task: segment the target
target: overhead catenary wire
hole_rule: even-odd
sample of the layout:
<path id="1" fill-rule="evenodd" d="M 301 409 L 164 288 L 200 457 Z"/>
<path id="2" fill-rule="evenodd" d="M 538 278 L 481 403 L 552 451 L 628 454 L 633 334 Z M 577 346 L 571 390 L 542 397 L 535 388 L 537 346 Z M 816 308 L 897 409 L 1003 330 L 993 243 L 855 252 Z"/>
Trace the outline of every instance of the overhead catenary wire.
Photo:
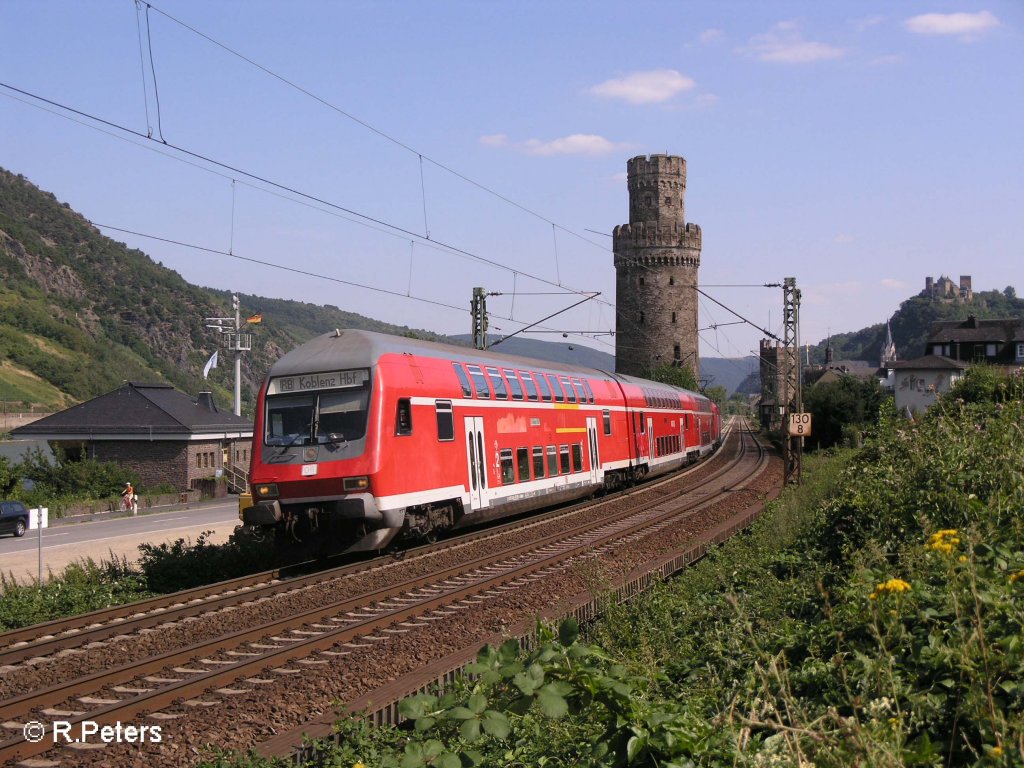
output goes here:
<path id="1" fill-rule="evenodd" d="M 187 156 L 278 189 L 373 223 L 408 237 L 426 241 L 423 235 L 392 223 L 349 208 L 268 178 L 162 139 L 161 144 Z M 1 87 L 43 103 L 148 141 L 157 141 L 134 129 L 25 90 L 4 82 L 0 82 Z M 538 282 L 567 290 L 578 295 L 586 295 L 588 292 L 517 269 L 450 244 L 435 240 L 428 241 L 440 245 L 450 252 L 457 253 L 490 266 L 510 272 L 516 272 Z"/>
<path id="2" fill-rule="evenodd" d="M 135 15 L 139 52 L 140 70 L 144 100 L 145 120 L 147 128 L 148 137 L 152 137 L 152 127 L 150 120 L 148 97 L 148 88 L 146 78 L 141 26 L 139 16 L 142 6 L 141 0 L 135 0 Z"/>
<path id="3" fill-rule="evenodd" d="M 405 298 L 465 314 L 465 308 L 425 297 L 402 293 L 388 289 L 339 278 L 272 262 L 195 244 L 106 224 L 91 222 L 95 227 L 128 234 L 207 253 L 225 256 L 235 259 L 292 273 L 393 296 Z M 599 294 L 595 293 L 586 296 L 579 302 L 539 320 L 527 328 L 535 326 L 584 302 L 596 298 Z M 494 315 L 500 319 L 516 322 L 513 318 L 500 315 Z M 521 333 L 524 328 L 505 338 Z"/>

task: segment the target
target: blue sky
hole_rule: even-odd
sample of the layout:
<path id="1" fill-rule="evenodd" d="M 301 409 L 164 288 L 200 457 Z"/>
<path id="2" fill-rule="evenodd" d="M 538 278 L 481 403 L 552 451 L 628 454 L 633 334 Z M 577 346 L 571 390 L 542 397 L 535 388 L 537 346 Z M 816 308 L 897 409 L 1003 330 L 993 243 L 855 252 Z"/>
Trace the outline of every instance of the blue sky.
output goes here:
<path id="1" fill-rule="evenodd" d="M 490 298 L 492 330 L 508 333 L 579 301 L 571 291 L 601 291 L 601 296 L 542 325 L 612 353 L 615 301 L 610 231 L 629 218 L 624 166 L 630 156 L 668 152 L 688 159 L 686 218 L 704 230 L 700 281 L 709 296 L 781 336 L 781 289 L 725 287 L 798 279 L 803 342 L 885 321 L 930 276 L 971 274 L 975 289 L 1024 288 L 1024 4 L 1017 2 L 507 2 L 156 2 L 148 12 L 131 2 L 0 0 L 0 82 L 126 128 L 134 135 L 0 87 L 0 166 L 24 175 L 95 222 L 322 275 L 314 277 L 107 229 L 105 233 L 147 253 L 195 284 L 333 305 L 391 322 L 451 333 L 469 332 L 468 305 L 474 285 L 504 294 Z M 742 356 L 756 349 L 761 334 L 706 298 L 701 305 L 701 352 L 707 356 Z"/>

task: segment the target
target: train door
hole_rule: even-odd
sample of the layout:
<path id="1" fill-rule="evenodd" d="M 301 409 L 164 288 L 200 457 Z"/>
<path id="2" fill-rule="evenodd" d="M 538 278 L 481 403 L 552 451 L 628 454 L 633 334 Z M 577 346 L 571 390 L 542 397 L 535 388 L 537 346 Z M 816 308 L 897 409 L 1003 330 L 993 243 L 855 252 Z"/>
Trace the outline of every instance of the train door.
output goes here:
<path id="1" fill-rule="evenodd" d="M 651 462 L 655 456 L 655 441 L 653 425 L 653 418 L 647 418 L 646 423 L 648 443 L 648 461 Z"/>
<path id="2" fill-rule="evenodd" d="M 685 457 L 687 448 L 686 442 L 685 421 L 685 415 L 681 414 L 679 418 L 680 447 L 681 454 Z"/>
<path id="3" fill-rule="evenodd" d="M 483 417 L 464 417 L 465 426 L 467 459 L 471 505 L 472 510 L 483 508 L 487 505 L 487 468 L 484 450 L 484 441 Z"/>
<path id="4" fill-rule="evenodd" d="M 597 417 L 588 417 L 586 421 L 589 446 L 590 466 L 590 480 L 592 484 L 597 484 L 602 481 L 602 474 L 600 470 L 600 460 L 598 446 Z"/>

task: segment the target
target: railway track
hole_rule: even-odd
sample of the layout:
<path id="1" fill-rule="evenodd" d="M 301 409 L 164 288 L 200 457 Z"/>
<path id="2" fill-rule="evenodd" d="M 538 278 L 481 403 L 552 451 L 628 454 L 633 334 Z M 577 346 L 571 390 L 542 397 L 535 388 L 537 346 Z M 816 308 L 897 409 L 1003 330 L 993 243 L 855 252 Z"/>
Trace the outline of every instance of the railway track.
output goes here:
<path id="1" fill-rule="evenodd" d="M 53 749 L 49 731 L 35 744 L 15 732 L 24 722 L 52 720 L 58 716 L 75 725 L 88 721 L 109 725 L 147 712 L 150 719 L 178 720 L 184 714 L 160 712 L 178 701 L 198 712 L 226 698 L 252 696 L 276 680 L 337 666 L 346 657 L 400 637 L 412 637 L 465 612 L 566 571 L 572 564 L 646 536 L 659 535 L 698 509 L 721 489 L 735 486 L 751 473 L 751 456 L 741 434 L 728 461 L 706 473 L 701 490 L 684 490 L 671 481 L 647 486 L 633 496 L 615 498 L 612 504 L 626 507 L 586 521 L 583 514 L 568 527 L 522 542 L 508 532 L 522 530 L 505 525 L 504 537 L 513 540 L 496 548 L 503 535 L 495 532 L 474 535 L 488 552 L 425 575 L 413 576 L 382 587 L 199 642 L 21 694 L 0 703 L 0 718 L 11 737 L 0 743 L 0 761 L 16 762 Z M 262 582 L 178 601 L 177 607 L 153 605 L 139 617 L 110 618 L 102 631 L 116 630 L 123 634 L 129 621 L 151 629 L 153 618 L 172 610 L 186 616 L 189 610 L 209 612 L 240 590 L 244 601 L 263 591 L 294 593 L 303 587 L 266 578 Z M 0 659 L 27 659 L 58 638 L 51 636 L 6 649 Z M 415 565 L 419 556 L 408 562 L 356 565 L 346 578 Z M 99 630 L 64 631 L 63 641 L 80 640 L 79 633 Z M 62 765 L 69 758 L 67 749 L 56 751 Z M 536 517 L 520 527 L 540 526 Z M 324 573 L 307 577 L 324 583 Z"/>
<path id="2" fill-rule="evenodd" d="M 92 643 L 162 625 L 183 618 L 223 609 L 261 598 L 300 589 L 310 584 L 322 584 L 326 579 L 343 578 L 391 565 L 393 556 L 381 556 L 363 563 L 350 564 L 301 576 L 295 576 L 305 564 L 272 570 L 161 596 L 0 633 L 0 670 L 30 659 L 35 660 Z M 469 544 L 542 525 L 553 519 L 580 512 L 619 496 L 637 493 L 635 489 L 507 523 L 474 533 L 463 534 L 457 541 L 447 540 L 410 549 L 402 553 L 403 561 L 426 556 L 449 547 Z M 644 491 L 675 482 L 706 466 L 698 465 L 639 490 Z"/>

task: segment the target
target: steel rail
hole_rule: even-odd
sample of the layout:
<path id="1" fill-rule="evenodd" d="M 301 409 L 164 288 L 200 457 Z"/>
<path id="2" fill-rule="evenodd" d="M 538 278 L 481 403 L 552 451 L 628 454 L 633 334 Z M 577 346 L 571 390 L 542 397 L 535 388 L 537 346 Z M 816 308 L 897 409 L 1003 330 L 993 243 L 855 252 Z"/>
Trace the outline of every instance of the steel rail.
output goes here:
<path id="1" fill-rule="evenodd" d="M 306 575 L 285 579 L 285 573 L 306 567 L 310 563 L 302 563 L 108 608 L 27 627 L 0 634 L 0 666 L 16 664 L 27 659 L 51 655 L 59 651 L 149 628 L 185 617 L 211 612 L 261 597 L 312 585 L 318 586 L 326 580 L 348 578 L 378 567 L 388 567 L 394 559 L 390 554 L 357 563 L 351 563 Z M 700 464 L 677 471 L 648 485 L 626 489 L 596 500 L 592 499 L 568 506 L 463 534 L 457 538 L 406 549 L 403 560 L 410 563 L 410 557 L 425 557 L 454 546 L 469 545 L 486 538 L 505 535 L 510 531 L 546 523 L 559 517 L 580 512 L 590 507 L 678 480 L 707 465 Z"/>
<path id="2" fill-rule="evenodd" d="M 435 597 L 305 639 L 288 638 L 289 645 L 225 667 L 195 674 L 188 678 L 68 719 L 73 725 L 86 719 L 106 723 L 159 707 L 185 696 L 201 692 L 213 686 L 247 675 L 250 671 L 287 663 L 297 657 L 344 643 L 444 605 L 452 603 L 544 569 L 552 564 L 631 536 L 658 523 L 709 503 L 706 498 L 669 510 L 638 512 L 634 509 L 619 514 L 618 519 L 596 521 L 463 564 L 426 576 L 260 626 L 244 630 L 184 649 L 170 652 L 124 667 L 99 672 L 77 680 L 21 696 L 0 706 L 0 717 L 7 717 L 62 702 L 78 694 L 98 691 L 114 683 L 125 683 L 184 661 L 220 652 L 230 643 L 233 647 L 292 628 L 302 627 L 331 616 L 383 602 L 430 586 L 443 591 L 440 597 Z M 595 542 L 592 538 L 503 573 L 468 585 L 445 589 L 443 582 L 465 577 L 466 573 L 494 567 L 496 558 L 507 560 L 552 546 L 556 542 L 576 538 L 599 529 L 610 529 Z M 35 743 L 16 737 L 0 744 L 0 759 L 24 759 L 53 748 L 45 739 Z M 741 450 L 728 467 L 717 471 L 702 484 L 710 483 L 744 460 Z M 628 521 L 634 517 L 641 518 L 631 525 Z"/>

